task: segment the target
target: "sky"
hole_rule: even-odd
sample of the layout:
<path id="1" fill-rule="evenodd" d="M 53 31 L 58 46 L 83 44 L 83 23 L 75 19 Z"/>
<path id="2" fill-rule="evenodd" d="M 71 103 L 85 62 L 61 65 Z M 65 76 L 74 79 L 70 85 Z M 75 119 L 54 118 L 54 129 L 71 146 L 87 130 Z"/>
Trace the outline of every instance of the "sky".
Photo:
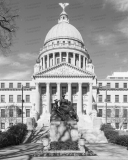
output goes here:
<path id="1" fill-rule="evenodd" d="M 31 80 L 34 70 L 34 66 L 38 57 L 40 49 L 43 45 L 46 36 L 48 32 L 52 27 L 58 23 L 58 19 L 63 9 L 57 3 L 69 3 L 69 6 L 66 7 L 66 12 L 69 17 L 69 22 L 79 30 L 83 38 L 85 45 L 92 60 L 92 62 L 95 68 L 95 73 L 98 79 L 105 79 L 109 75 L 110 75 L 114 72 L 124 72 L 128 71 L 128 0 L 6 0 L 8 6 L 14 10 L 18 10 L 19 17 L 16 21 L 18 28 L 16 35 L 13 40 L 13 45 L 11 48 L 11 52 L 7 54 L 0 53 L 0 79 L 13 80 Z"/>

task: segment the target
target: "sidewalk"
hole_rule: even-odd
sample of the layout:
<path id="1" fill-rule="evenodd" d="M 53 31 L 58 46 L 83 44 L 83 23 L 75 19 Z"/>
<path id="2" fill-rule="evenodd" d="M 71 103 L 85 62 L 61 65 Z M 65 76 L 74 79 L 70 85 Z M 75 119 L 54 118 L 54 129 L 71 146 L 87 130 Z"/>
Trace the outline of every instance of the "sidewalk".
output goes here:
<path id="1" fill-rule="evenodd" d="M 77 157 L 45 157 L 47 158 L 39 157 L 35 157 L 31 159 L 33 160 L 53 160 L 57 160 L 55 159 L 62 160 L 128 160 L 128 151 L 125 147 L 112 144 L 86 144 L 86 146 L 97 154 L 97 156 L 93 156 Z M 29 155 L 31 153 L 33 153 L 38 150 L 42 148 L 42 144 L 30 143 L 28 144 L 24 144 L 22 145 L 9 147 L 4 149 L 0 150 L 0 160 L 30 160 Z"/>

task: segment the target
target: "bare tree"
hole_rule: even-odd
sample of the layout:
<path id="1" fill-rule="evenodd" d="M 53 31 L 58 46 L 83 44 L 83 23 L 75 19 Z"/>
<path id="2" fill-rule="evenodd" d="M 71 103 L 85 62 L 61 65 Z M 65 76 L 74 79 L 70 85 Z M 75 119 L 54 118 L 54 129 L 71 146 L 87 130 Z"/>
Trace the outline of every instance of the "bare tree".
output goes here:
<path id="1" fill-rule="evenodd" d="M 13 38 L 15 35 L 16 31 L 18 27 L 16 25 L 16 19 L 18 16 L 16 13 L 16 9 L 15 11 L 10 8 L 9 7 L 6 3 L 5 0 L 0 0 L 0 50 L 4 53 L 10 49 L 10 46 L 12 46 L 12 42 Z"/>

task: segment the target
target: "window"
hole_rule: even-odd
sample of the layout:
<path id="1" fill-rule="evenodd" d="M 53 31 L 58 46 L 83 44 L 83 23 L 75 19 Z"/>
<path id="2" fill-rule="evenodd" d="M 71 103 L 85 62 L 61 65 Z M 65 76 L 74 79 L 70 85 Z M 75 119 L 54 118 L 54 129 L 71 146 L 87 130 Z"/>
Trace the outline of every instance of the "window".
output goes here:
<path id="1" fill-rule="evenodd" d="M 30 102 L 30 95 L 26 95 L 26 102 Z"/>
<path id="2" fill-rule="evenodd" d="M 82 87 L 82 93 L 85 94 L 87 93 L 87 87 Z"/>
<path id="3" fill-rule="evenodd" d="M 1 88 L 5 88 L 5 84 L 3 83 L 1 83 Z"/>
<path id="4" fill-rule="evenodd" d="M 119 123 L 115 123 L 116 130 L 117 129 L 119 129 Z"/>
<path id="5" fill-rule="evenodd" d="M 1 102 L 5 102 L 5 95 L 1 95 Z"/>
<path id="6" fill-rule="evenodd" d="M 62 87 L 62 95 L 65 95 L 66 93 L 66 87 Z"/>
<path id="7" fill-rule="evenodd" d="M 127 95 L 123 95 L 123 102 L 127 102 Z"/>
<path id="8" fill-rule="evenodd" d="M 107 109 L 107 117 L 111 117 L 111 109 Z"/>
<path id="9" fill-rule="evenodd" d="M 1 109 L 1 117 L 5 117 L 5 109 Z"/>
<path id="10" fill-rule="evenodd" d="M 77 92 L 77 87 L 72 87 L 72 93 L 74 96 Z"/>
<path id="11" fill-rule="evenodd" d="M 69 46 L 71 43 L 69 40 L 68 42 Z"/>
<path id="12" fill-rule="evenodd" d="M 68 62 L 71 64 L 71 59 L 70 57 Z"/>
<path id="13" fill-rule="evenodd" d="M 99 87 L 102 87 L 102 83 L 99 83 Z"/>
<path id="14" fill-rule="evenodd" d="M 127 88 L 127 83 L 124 83 L 123 86 L 123 88 Z"/>
<path id="15" fill-rule="evenodd" d="M 13 95 L 9 95 L 9 102 L 13 102 Z"/>
<path id="16" fill-rule="evenodd" d="M 60 58 L 57 58 L 56 60 L 57 62 L 55 63 L 59 64 L 60 62 Z"/>
<path id="17" fill-rule="evenodd" d="M 1 123 L 1 129 L 5 129 L 5 123 Z"/>
<path id="18" fill-rule="evenodd" d="M 17 102 L 21 102 L 22 98 L 21 100 L 21 95 L 17 95 Z"/>
<path id="19" fill-rule="evenodd" d="M 9 117 L 13 117 L 13 109 L 9 109 Z"/>
<path id="20" fill-rule="evenodd" d="M 115 102 L 119 102 L 119 95 L 115 95 Z"/>
<path id="21" fill-rule="evenodd" d="M 26 117 L 30 117 L 30 109 L 26 109 Z"/>
<path id="22" fill-rule="evenodd" d="M 46 94 L 46 87 L 42 87 L 42 93 L 43 95 Z"/>
<path id="23" fill-rule="evenodd" d="M 102 102 L 102 95 L 99 95 L 99 102 Z"/>
<path id="24" fill-rule="evenodd" d="M 73 108 L 77 113 L 77 103 L 73 103 Z"/>
<path id="25" fill-rule="evenodd" d="M 115 83 L 115 88 L 119 88 L 119 83 Z"/>
<path id="26" fill-rule="evenodd" d="M 111 95 L 107 95 L 107 102 L 111 102 Z"/>
<path id="27" fill-rule="evenodd" d="M 127 118 L 127 109 L 123 109 L 123 117 L 126 118 Z"/>
<path id="28" fill-rule="evenodd" d="M 56 87 L 52 87 L 52 94 L 56 94 Z"/>
<path id="29" fill-rule="evenodd" d="M 17 109 L 17 116 L 20 117 L 21 117 L 22 113 L 22 109 L 18 108 Z"/>
<path id="30" fill-rule="evenodd" d="M 99 109 L 99 111 L 98 116 L 101 117 L 102 117 L 102 109 Z"/>
<path id="31" fill-rule="evenodd" d="M 30 87 L 30 83 L 26 83 L 26 87 L 29 88 Z"/>
<path id="32" fill-rule="evenodd" d="M 111 88 L 111 84 L 109 83 L 107 83 L 107 88 Z"/>
<path id="33" fill-rule="evenodd" d="M 17 88 L 21 88 L 21 83 L 18 83 L 17 86 Z"/>
<path id="34" fill-rule="evenodd" d="M 119 117 L 119 109 L 115 109 L 115 117 Z"/>
<path id="35" fill-rule="evenodd" d="M 9 88 L 13 88 L 13 83 L 9 83 Z"/>
<path id="36" fill-rule="evenodd" d="M 123 129 L 127 129 L 127 123 L 123 123 Z"/>
<path id="37" fill-rule="evenodd" d="M 62 59 L 62 62 L 66 62 L 66 58 L 64 56 Z"/>

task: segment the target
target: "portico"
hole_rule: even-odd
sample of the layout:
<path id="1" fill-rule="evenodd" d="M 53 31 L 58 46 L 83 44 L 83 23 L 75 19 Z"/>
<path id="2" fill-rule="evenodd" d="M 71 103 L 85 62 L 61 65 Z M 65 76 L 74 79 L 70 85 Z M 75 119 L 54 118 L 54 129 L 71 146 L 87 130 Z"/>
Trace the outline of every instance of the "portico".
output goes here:
<path id="1" fill-rule="evenodd" d="M 76 107 L 77 114 L 82 114 L 83 112 L 83 105 L 86 104 L 87 104 L 86 113 L 89 114 L 89 112 L 93 109 L 91 108 L 92 104 L 92 84 L 88 82 L 88 83 L 83 82 L 77 83 L 79 82 L 68 82 L 70 83 L 64 82 L 63 83 L 59 82 L 55 83 L 49 82 L 43 83 L 39 82 L 37 83 L 36 84 L 36 92 L 35 94 L 37 99 L 36 100 L 36 105 L 37 111 L 39 115 L 43 114 L 45 114 L 41 112 L 41 107 L 45 105 L 46 106 L 45 110 L 47 113 L 51 113 L 52 104 L 53 104 L 55 99 L 61 99 L 62 95 L 64 94 L 66 98 L 67 99 L 73 103 L 76 103 L 77 109 Z"/>

